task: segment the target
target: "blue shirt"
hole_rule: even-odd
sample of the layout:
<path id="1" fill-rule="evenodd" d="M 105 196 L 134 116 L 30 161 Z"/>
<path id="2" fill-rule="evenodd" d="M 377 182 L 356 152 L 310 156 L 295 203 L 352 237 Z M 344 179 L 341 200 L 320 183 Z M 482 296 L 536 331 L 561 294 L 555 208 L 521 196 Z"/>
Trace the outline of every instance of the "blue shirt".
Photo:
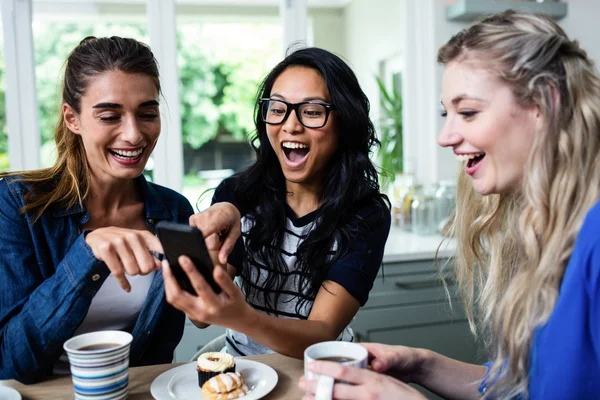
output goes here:
<path id="1" fill-rule="evenodd" d="M 530 356 L 529 385 L 529 398 L 533 400 L 572 399 L 583 400 L 600 398 L 600 201 L 588 213 L 579 233 L 562 282 L 558 299 L 554 309 L 546 324 L 535 330 Z"/>
<path id="2" fill-rule="evenodd" d="M 19 210 L 25 205 L 24 196 L 28 191 L 28 185 L 11 178 L 0 179 L 0 379 L 16 379 L 24 383 L 32 383 L 52 374 L 52 369 L 62 352 L 62 344 L 72 336 L 84 319 L 93 298 L 110 272 L 104 263 L 96 259 L 86 242 L 81 228 L 91 217 L 83 205 L 64 210 L 54 207 L 48 208 L 36 223 L 32 225 L 30 212 L 24 214 Z M 166 303 L 161 271 L 157 271 L 135 325 L 132 329 L 133 341 L 131 347 L 130 364 L 134 366 L 172 362 L 173 350 L 181 339 L 185 319 L 184 315 Z M 151 231 L 159 220 L 187 223 L 193 212 L 191 205 L 183 196 L 169 189 L 148 182 L 141 175 L 136 181 L 143 195 L 146 223 Z"/>

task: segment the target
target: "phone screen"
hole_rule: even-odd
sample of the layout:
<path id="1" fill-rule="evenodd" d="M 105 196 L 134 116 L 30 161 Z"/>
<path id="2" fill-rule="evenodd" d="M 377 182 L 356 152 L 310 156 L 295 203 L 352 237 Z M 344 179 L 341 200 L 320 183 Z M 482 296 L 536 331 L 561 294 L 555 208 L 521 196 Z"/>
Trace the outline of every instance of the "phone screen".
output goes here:
<path id="1" fill-rule="evenodd" d="M 193 226 L 162 221 L 156 225 L 156 232 L 165 252 L 166 258 L 181 288 L 193 294 L 196 294 L 188 277 L 179 264 L 178 261 L 179 256 L 184 255 L 189 257 L 211 287 L 215 293 L 220 293 L 221 289 L 218 284 L 214 281 L 213 274 L 214 267 L 201 231 Z"/>

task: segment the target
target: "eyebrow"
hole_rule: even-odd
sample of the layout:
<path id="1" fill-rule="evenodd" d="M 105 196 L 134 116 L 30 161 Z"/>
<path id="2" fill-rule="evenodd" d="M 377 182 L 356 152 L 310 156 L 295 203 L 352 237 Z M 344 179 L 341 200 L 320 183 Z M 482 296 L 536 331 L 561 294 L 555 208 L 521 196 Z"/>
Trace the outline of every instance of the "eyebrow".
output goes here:
<path id="1" fill-rule="evenodd" d="M 309 96 L 311 97 L 306 97 L 302 100 L 305 101 L 314 101 L 316 100 L 324 102 L 328 102 L 329 101 L 324 98 L 319 96 Z M 285 97 L 281 95 L 276 93 L 273 93 L 269 96 L 272 97 L 277 97 L 283 100 L 284 98 Z"/>
<path id="2" fill-rule="evenodd" d="M 122 104 L 105 102 L 103 103 L 99 103 L 93 106 L 92 108 L 101 108 L 118 109 L 122 108 Z M 138 107 L 142 107 L 157 106 L 160 104 L 157 100 L 151 100 L 140 103 Z"/>
<path id="3" fill-rule="evenodd" d="M 457 105 L 459 103 L 464 100 L 473 100 L 483 102 L 487 102 L 487 101 L 483 99 L 478 97 L 465 94 L 461 94 L 453 98 L 451 102 L 453 105 Z M 441 103 L 443 107 L 444 105 L 443 101 L 442 100 Z"/>

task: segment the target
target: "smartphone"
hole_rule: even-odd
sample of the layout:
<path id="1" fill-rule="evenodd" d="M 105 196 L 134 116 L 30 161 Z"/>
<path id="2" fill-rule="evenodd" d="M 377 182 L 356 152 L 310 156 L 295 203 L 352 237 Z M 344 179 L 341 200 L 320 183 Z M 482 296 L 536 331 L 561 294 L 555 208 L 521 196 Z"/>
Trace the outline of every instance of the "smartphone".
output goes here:
<path id="1" fill-rule="evenodd" d="M 190 258 L 198 270 L 211 287 L 215 293 L 220 293 L 221 289 L 214 279 L 213 274 L 214 266 L 210 257 L 202 232 L 198 229 L 189 225 L 160 221 L 156 226 L 156 233 L 161 243 L 165 253 L 166 258 L 181 288 L 193 294 L 196 294 L 188 277 L 179 264 L 178 260 L 179 256 L 184 255 Z"/>

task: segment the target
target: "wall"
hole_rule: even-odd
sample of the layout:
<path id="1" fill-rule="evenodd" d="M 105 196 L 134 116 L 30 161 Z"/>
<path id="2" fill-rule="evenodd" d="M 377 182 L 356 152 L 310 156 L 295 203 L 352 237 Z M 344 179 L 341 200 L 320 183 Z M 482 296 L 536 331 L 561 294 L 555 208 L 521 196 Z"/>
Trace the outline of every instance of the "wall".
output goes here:
<path id="1" fill-rule="evenodd" d="M 355 72 L 363 89 L 371 102 L 371 118 L 376 122 L 380 114 L 379 105 L 379 93 L 374 76 L 378 74 L 380 61 L 387 58 L 403 54 L 404 34 L 402 27 L 404 23 L 404 4 L 406 0 L 354 0 L 343 9 L 344 24 L 345 49 L 343 54 Z"/>
<path id="2" fill-rule="evenodd" d="M 344 36 L 345 32 L 344 26 L 345 22 L 342 8 L 331 9 L 315 8 L 309 8 L 309 19 L 312 23 L 312 45 L 326 49 L 340 56 L 344 56 L 345 50 L 345 44 L 346 40 Z"/>
<path id="3" fill-rule="evenodd" d="M 455 179 L 457 170 L 455 158 L 451 151 L 437 146 L 436 141 L 443 122 L 439 114 L 439 99 L 443 69 L 435 64 L 436 51 L 455 33 L 468 26 L 468 23 L 451 22 L 446 20 L 444 0 L 409 0 L 410 8 L 407 9 L 406 42 L 407 72 L 412 74 L 405 77 L 413 82 L 407 86 L 404 93 L 405 103 L 405 128 L 406 134 L 405 145 L 406 153 L 415 159 L 415 171 L 418 179 L 423 183 L 429 183 L 444 179 Z M 568 5 L 568 15 L 558 22 L 571 38 L 579 40 L 581 45 L 596 62 L 600 64 L 600 47 L 597 43 L 597 25 L 600 18 L 600 3 L 596 0 L 564 0 Z M 412 38 L 419 38 L 419 43 L 415 46 Z M 429 90 L 433 82 L 433 90 Z"/>
<path id="4" fill-rule="evenodd" d="M 600 18 L 600 2 L 596 0 L 568 0 L 568 13 L 566 17 L 560 21 L 560 25 L 565 29 L 567 34 L 573 39 L 578 39 L 583 49 L 587 51 L 589 56 L 598 64 L 600 63 L 600 45 L 598 45 L 598 22 Z"/>
<path id="5" fill-rule="evenodd" d="M 441 180 L 455 180 L 457 172 L 457 164 L 456 157 L 450 148 L 443 148 L 437 145 L 437 136 L 441 129 L 444 122 L 440 115 L 440 105 L 441 83 L 443 71 L 442 67 L 436 65 L 436 75 L 435 90 L 436 96 L 433 100 L 435 111 L 435 128 L 432 134 L 435 148 L 434 153 L 437 158 L 437 168 L 430 177 L 430 182 L 435 182 Z M 468 23 L 446 21 L 446 8 L 438 6 L 435 11 L 435 43 L 434 47 L 435 53 L 431 61 L 435 64 L 437 56 L 437 50 L 447 42 L 454 34 L 467 27 Z M 435 1 L 438 5 L 443 2 Z"/>

